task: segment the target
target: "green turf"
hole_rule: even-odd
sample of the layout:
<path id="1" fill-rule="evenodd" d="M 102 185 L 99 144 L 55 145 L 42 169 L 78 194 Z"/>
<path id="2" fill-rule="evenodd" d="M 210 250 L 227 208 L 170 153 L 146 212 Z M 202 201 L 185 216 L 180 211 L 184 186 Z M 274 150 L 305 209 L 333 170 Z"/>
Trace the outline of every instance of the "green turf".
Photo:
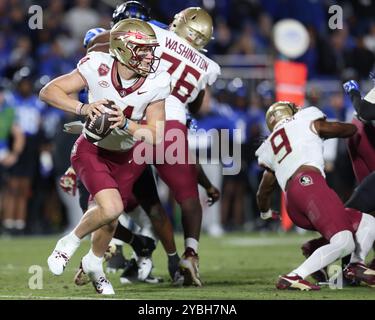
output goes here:
<path id="1" fill-rule="evenodd" d="M 191 287 L 185 288 L 172 287 L 168 279 L 166 257 L 160 246 L 154 254 L 155 274 L 164 278 L 165 282 L 161 284 L 143 284 L 121 285 L 118 278 L 119 274 L 109 276 L 115 289 L 117 299 L 253 299 L 375 299 L 375 289 L 363 286 L 354 288 L 345 288 L 341 290 L 333 290 L 326 287 L 319 292 L 279 291 L 275 289 L 275 281 L 279 275 L 290 271 L 301 263 L 303 259 L 299 248 L 302 243 L 313 235 L 281 234 L 266 234 L 262 235 L 246 234 L 232 234 L 219 238 L 210 238 L 203 235 L 200 244 L 200 269 L 204 287 L 200 288 Z M 102 298 L 95 293 L 91 285 L 76 287 L 72 281 L 77 266 L 80 258 L 89 248 L 89 241 L 84 241 L 61 277 L 54 276 L 48 271 L 46 260 L 58 239 L 54 237 L 32 238 L 0 239 L 0 299 L 93 299 Z M 29 289 L 29 278 L 33 275 L 28 271 L 31 265 L 39 265 L 43 267 L 43 289 Z M 182 238 L 177 236 L 178 247 L 182 248 Z"/>

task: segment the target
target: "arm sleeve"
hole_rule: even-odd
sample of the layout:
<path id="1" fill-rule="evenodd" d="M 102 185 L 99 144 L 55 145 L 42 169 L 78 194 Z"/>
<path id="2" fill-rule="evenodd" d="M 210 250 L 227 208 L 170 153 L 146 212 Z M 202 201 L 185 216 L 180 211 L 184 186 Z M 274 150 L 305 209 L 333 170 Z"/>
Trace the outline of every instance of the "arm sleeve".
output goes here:
<path id="1" fill-rule="evenodd" d="M 215 82 L 217 78 L 221 73 L 221 69 L 219 65 L 215 63 L 214 62 L 212 69 L 209 73 L 207 81 L 207 84 L 210 86 Z"/>
<path id="2" fill-rule="evenodd" d="M 166 72 L 164 72 L 158 76 L 158 90 L 155 90 L 156 92 L 155 96 L 154 96 L 150 102 L 154 102 L 160 100 L 166 99 L 170 94 L 171 90 L 171 79 L 170 75 Z"/>
<path id="3" fill-rule="evenodd" d="M 77 65 L 77 70 L 84 80 L 86 84 L 86 87 L 89 87 L 89 82 L 90 76 L 95 69 L 94 66 L 94 53 L 89 53 L 79 61 Z"/>
<path id="4" fill-rule="evenodd" d="M 272 162 L 267 155 L 268 155 L 268 152 L 267 147 L 268 141 L 266 140 L 267 141 L 263 142 L 261 146 L 257 149 L 255 154 L 258 159 L 258 165 L 270 171 L 273 171 L 272 164 Z"/>
<path id="5" fill-rule="evenodd" d="M 314 121 L 320 119 L 326 119 L 326 115 L 318 108 L 314 106 L 310 106 L 312 107 L 302 108 L 300 112 L 297 112 L 296 116 L 294 117 L 303 117 L 309 120 L 310 121 Z"/>

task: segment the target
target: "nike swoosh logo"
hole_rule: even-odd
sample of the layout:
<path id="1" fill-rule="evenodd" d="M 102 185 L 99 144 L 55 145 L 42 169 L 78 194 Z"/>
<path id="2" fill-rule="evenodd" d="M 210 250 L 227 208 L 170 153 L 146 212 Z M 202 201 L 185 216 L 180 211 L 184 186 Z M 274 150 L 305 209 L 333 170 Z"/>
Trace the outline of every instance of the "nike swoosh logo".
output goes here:
<path id="1" fill-rule="evenodd" d="M 140 95 L 148 92 L 146 91 L 142 92 L 138 91 L 137 94 Z"/>
<path id="2" fill-rule="evenodd" d="M 101 124 L 99 129 L 96 129 L 97 134 L 101 135 L 103 133 L 104 129 L 104 123 L 105 119 L 103 116 L 102 119 Z"/>

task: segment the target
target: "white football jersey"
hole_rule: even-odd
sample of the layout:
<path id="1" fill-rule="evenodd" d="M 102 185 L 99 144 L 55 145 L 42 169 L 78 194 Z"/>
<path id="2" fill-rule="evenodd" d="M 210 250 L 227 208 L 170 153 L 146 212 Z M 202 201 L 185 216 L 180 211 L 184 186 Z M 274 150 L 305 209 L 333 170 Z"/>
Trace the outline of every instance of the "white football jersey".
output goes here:
<path id="1" fill-rule="evenodd" d="M 77 69 L 82 76 L 86 83 L 89 93 L 88 99 L 90 103 L 103 99 L 111 100 L 122 109 L 126 117 L 134 121 L 140 121 L 145 115 L 147 106 L 151 103 L 168 97 L 170 93 L 170 75 L 166 72 L 159 71 L 144 78 L 143 77 L 132 80 L 121 80 L 118 75 L 116 61 L 110 54 L 101 52 L 89 52 L 77 65 Z M 110 150 L 128 150 L 134 145 L 135 139 L 128 133 L 121 129 L 115 128 L 110 135 L 94 144 L 102 148 Z"/>
<path id="2" fill-rule="evenodd" d="M 277 124 L 272 133 L 262 144 L 256 151 L 259 165 L 266 167 L 273 171 L 281 188 L 285 191 L 285 187 L 288 180 L 296 171 L 300 166 L 305 165 L 313 166 L 319 169 L 324 177 L 323 140 L 314 131 L 312 124 L 314 120 L 326 118 L 325 116 L 317 107 L 309 107 L 302 109 L 291 118 L 286 119 Z"/>
<path id="3" fill-rule="evenodd" d="M 177 34 L 171 31 L 163 29 L 150 23 L 155 33 L 160 46 L 156 49 L 156 55 L 161 58 L 159 68 L 160 71 L 167 71 L 171 76 L 172 89 L 171 94 L 166 100 L 165 108 L 166 110 L 166 120 L 179 120 L 181 123 L 186 124 L 186 108 L 187 104 L 195 100 L 201 90 L 205 89 L 207 85 L 212 85 L 220 74 L 220 66 L 193 47 L 184 39 L 180 38 Z"/>

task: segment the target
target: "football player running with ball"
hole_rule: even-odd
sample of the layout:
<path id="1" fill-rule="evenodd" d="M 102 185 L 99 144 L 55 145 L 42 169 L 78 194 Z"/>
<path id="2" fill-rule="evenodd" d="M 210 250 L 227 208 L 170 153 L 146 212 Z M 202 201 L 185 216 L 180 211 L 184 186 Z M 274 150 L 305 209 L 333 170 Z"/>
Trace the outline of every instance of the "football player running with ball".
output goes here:
<path id="1" fill-rule="evenodd" d="M 202 216 L 202 208 L 199 200 L 198 187 L 198 182 L 206 189 L 207 195 L 215 201 L 219 198 L 219 192 L 210 182 L 197 172 L 203 173 L 203 170 L 197 170 L 197 166 L 188 162 L 188 151 L 186 119 L 186 109 L 197 111 L 201 106 L 204 96 L 206 87 L 213 84 L 220 73 L 220 66 L 204 55 L 205 47 L 212 38 L 213 28 L 212 18 L 204 9 L 197 7 L 190 7 L 176 14 L 167 31 L 151 22 L 149 24 L 153 29 L 161 46 L 157 48 L 157 55 L 161 57 L 159 69 L 167 71 L 171 76 L 172 90 L 170 95 L 166 100 L 165 108 L 166 112 L 166 137 L 169 132 L 183 133 L 184 141 L 174 139 L 173 134 L 169 134 L 169 138 L 164 140 L 164 151 L 172 145 L 177 146 L 178 151 L 187 156 L 183 160 L 171 165 L 166 158 L 163 164 L 155 163 L 155 167 L 163 181 L 167 184 L 181 208 L 185 243 L 185 250 L 180 262 L 180 267 L 184 277 L 184 285 L 192 285 L 201 286 L 202 282 L 200 279 L 198 267 L 199 263 L 198 250 Z M 95 37 L 88 46 L 88 50 L 100 50 L 104 52 L 108 49 L 106 33 L 104 32 Z"/>
<path id="2" fill-rule="evenodd" d="M 375 240 L 375 218 L 369 215 L 353 209 L 345 208 L 342 202 L 334 191 L 328 187 L 324 177 L 323 140 L 330 138 L 346 138 L 352 136 L 357 130 L 355 126 L 351 124 L 336 122 L 327 122 L 323 113 L 316 107 L 297 109 L 293 103 L 287 102 L 277 102 L 268 109 L 266 116 L 267 125 L 271 133 L 256 152 L 259 164 L 266 169 L 259 187 L 257 195 L 257 202 L 263 216 L 271 214 L 270 203 L 270 197 L 277 182 L 286 194 L 286 203 L 288 212 L 291 219 L 296 225 L 304 229 L 318 231 L 329 243 L 318 249 L 296 269 L 289 273 L 280 277 L 275 287 L 279 289 L 318 290 L 321 288 L 305 280 L 306 277 L 328 265 L 338 259 L 351 253 L 351 263 L 363 263 Z M 367 280 L 375 286 L 375 273 Z"/>
<path id="3" fill-rule="evenodd" d="M 96 143 L 91 143 L 82 135 L 78 138 L 72 151 L 71 161 L 73 167 L 89 192 L 94 198 L 96 204 L 85 213 L 77 227 L 69 234 L 59 240 L 48 260 L 49 268 L 53 274 L 60 275 L 85 236 L 93 232 L 91 250 L 82 258 L 81 267 L 82 273 L 89 276 L 97 292 L 101 294 L 115 294 L 112 286 L 105 276 L 102 264 L 104 254 L 116 228 L 118 218 L 128 204 L 134 182 L 145 168 L 145 164 L 138 164 L 133 158 L 133 152 L 136 139 L 143 139 L 152 144 L 159 143 L 163 138 L 163 129 L 165 118 L 164 106 L 166 97 L 170 94 L 170 76 L 165 72 L 156 72 L 158 60 L 155 55 L 155 48 L 159 45 L 154 32 L 148 24 L 138 19 L 126 19 L 114 25 L 110 33 L 110 53 L 94 52 L 90 53 L 79 62 L 76 70 L 55 79 L 46 85 L 40 92 L 40 98 L 53 106 L 79 114 L 87 115 L 92 119 L 104 111 L 103 105 L 107 99 L 115 102 L 116 111 L 110 111 L 114 116 L 108 120 L 113 121 L 111 134 Z M 89 91 L 89 104 L 84 104 L 68 96 L 79 91 L 86 87 Z M 144 124 L 137 124 L 144 116 L 146 120 Z"/>

